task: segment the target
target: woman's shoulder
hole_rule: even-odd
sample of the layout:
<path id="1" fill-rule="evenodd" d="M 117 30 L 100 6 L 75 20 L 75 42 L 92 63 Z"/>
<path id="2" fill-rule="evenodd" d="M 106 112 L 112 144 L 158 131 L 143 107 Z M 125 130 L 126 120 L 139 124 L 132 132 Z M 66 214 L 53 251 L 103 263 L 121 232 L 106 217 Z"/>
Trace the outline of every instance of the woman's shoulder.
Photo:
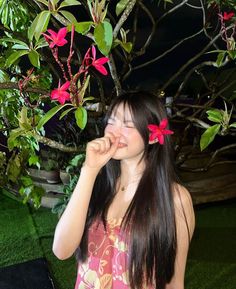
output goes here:
<path id="1" fill-rule="evenodd" d="M 190 234 L 190 238 L 192 235 L 194 230 L 195 224 L 195 217 L 192 199 L 191 195 L 187 188 L 180 184 L 176 183 L 175 183 L 172 190 L 173 192 L 173 197 L 175 210 L 176 220 L 178 223 L 187 222 Z"/>

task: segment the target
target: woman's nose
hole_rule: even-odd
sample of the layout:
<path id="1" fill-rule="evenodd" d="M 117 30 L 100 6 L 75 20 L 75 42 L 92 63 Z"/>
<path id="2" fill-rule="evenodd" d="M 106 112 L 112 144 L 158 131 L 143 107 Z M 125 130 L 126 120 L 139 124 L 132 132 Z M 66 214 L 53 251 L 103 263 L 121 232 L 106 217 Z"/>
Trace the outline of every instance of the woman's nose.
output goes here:
<path id="1" fill-rule="evenodd" d="M 106 132 L 110 132 L 114 134 L 116 137 L 120 137 L 121 135 L 121 126 L 115 125 L 110 126 L 106 127 L 106 131 L 105 129 Z"/>

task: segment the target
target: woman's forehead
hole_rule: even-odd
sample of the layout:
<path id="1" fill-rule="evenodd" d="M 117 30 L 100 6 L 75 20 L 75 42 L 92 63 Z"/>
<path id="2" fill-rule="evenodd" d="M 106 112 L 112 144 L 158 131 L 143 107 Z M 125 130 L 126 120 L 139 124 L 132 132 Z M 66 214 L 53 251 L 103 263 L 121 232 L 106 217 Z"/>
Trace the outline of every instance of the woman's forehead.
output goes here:
<path id="1" fill-rule="evenodd" d="M 116 118 L 118 119 L 125 120 L 123 119 L 127 120 L 126 119 L 132 120 L 132 114 L 130 109 L 128 105 L 129 104 L 121 103 L 117 105 L 113 108 L 111 115 L 111 116 Z"/>

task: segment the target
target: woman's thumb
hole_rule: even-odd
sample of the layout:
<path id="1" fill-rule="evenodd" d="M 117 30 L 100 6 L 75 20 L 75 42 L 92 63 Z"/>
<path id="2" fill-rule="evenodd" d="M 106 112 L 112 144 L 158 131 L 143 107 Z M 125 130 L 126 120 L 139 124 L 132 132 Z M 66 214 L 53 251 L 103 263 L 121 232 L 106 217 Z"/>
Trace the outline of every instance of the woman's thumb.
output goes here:
<path id="1" fill-rule="evenodd" d="M 112 143 L 110 151 L 111 156 L 115 153 L 118 147 L 118 146 L 120 139 L 118 136 L 115 140 L 116 141 Z"/>

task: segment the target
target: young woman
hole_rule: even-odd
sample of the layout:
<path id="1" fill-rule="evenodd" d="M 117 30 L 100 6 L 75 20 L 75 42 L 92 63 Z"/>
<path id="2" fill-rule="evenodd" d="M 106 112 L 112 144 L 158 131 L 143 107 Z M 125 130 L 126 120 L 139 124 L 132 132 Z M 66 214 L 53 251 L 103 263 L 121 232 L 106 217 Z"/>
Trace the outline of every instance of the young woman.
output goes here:
<path id="1" fill-rule="evenodd" d="M 86 158 L 80 174 L 79 180 L 66 209 L 61 218 L 56 228 L 53 246 L 54 254 L 60 259 L 65 259 L 69 257 L 77 250 L 78 260 L 78 274 L 75 289 L 87 288 L 106 289 L 142 289 L 146 288 L 169 289 L 184 289 L 184 275 L 189 244 L 194 230 L 194 213 L 190 195 L 186 189 L 178 183 L 174 170 L 171 152 L 170 135 L 172 131 L 166 129 L 167 123 L 165 110 L 158 97 L 146 92 L 130 92 L 122 95 L 115 99 L 111 105 L 106 118 L 104 136 L 87 143 Z"/>

